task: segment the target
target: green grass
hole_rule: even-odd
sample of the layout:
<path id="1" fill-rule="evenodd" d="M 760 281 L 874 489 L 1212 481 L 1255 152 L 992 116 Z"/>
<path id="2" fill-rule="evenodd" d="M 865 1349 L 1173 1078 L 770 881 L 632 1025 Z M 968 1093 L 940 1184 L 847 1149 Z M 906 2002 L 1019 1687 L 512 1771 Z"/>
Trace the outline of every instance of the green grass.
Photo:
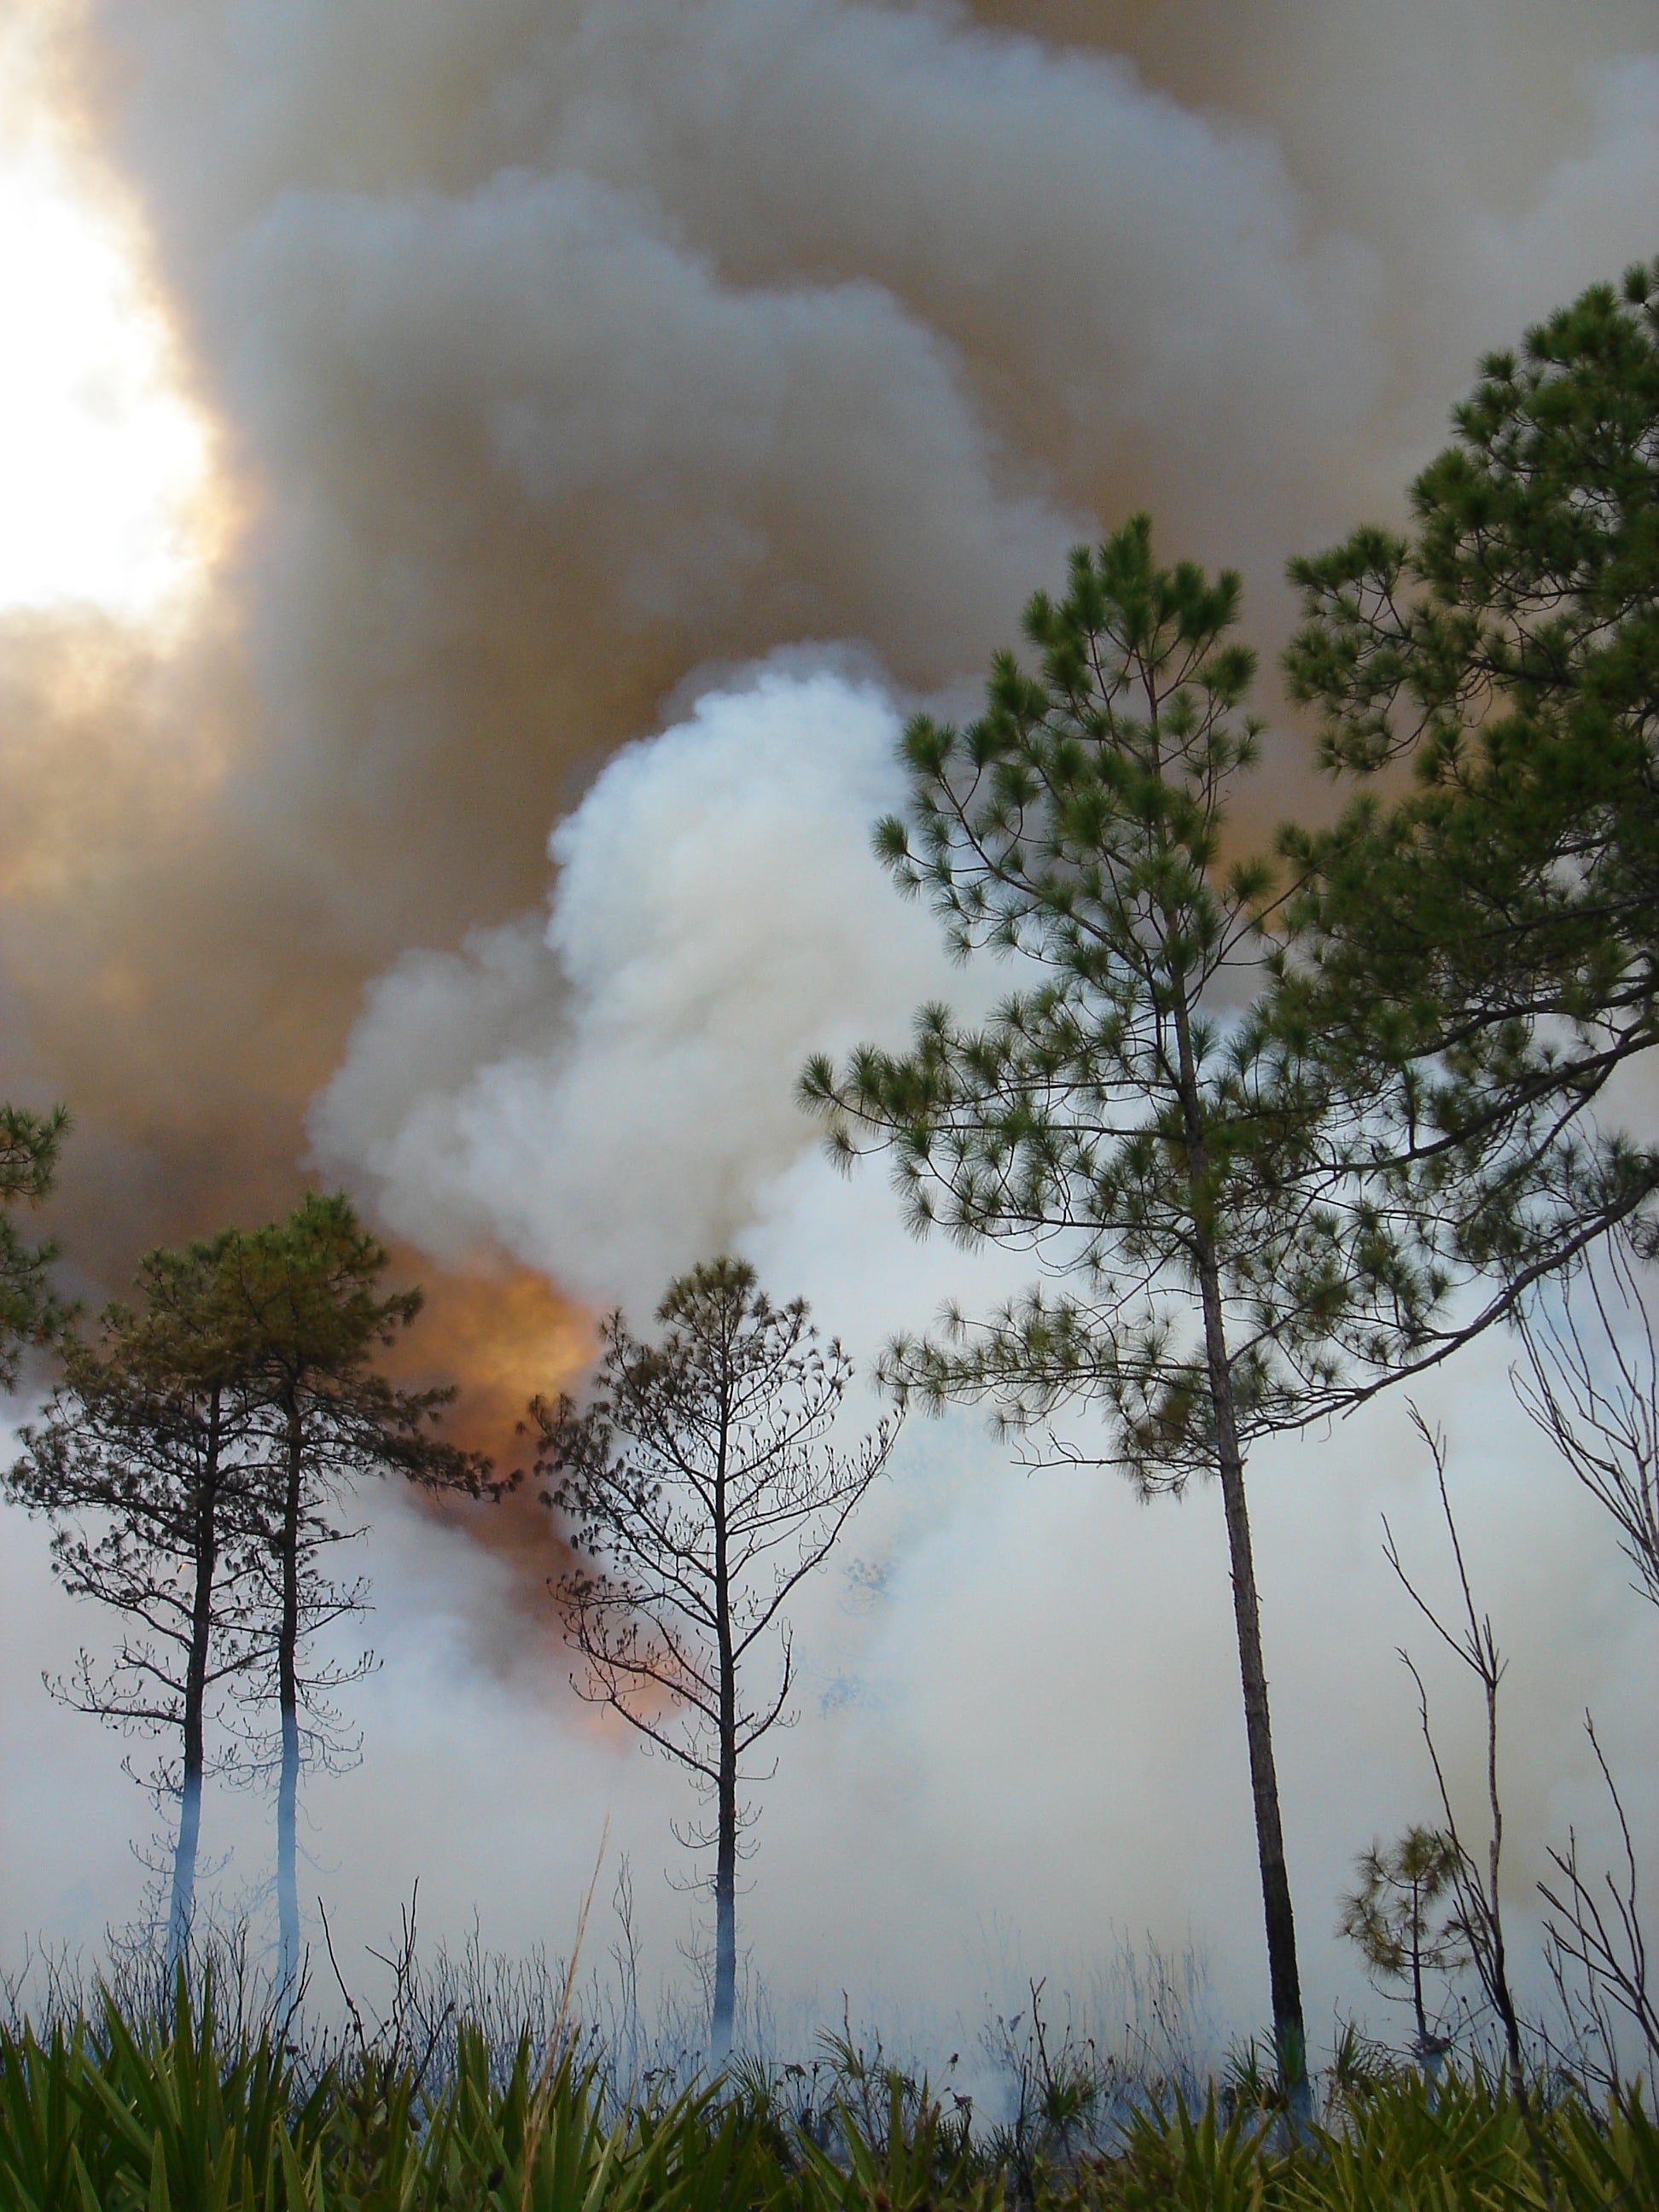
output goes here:
<path id="1" fill-rule="evenodd" d="M 1135 2115 L 1109 2151 L 1077 2149 L 1078 2113 L 1013 2142 L 1006 2130 L 981 2142 L 915 2079 L 832 2051 L 830 2092 L 811 2117 L 790 2114 L 779 2077 L 752 2065 L 676 2092 L 623 2097 L 568 2051 L 549 2065 L 524 2037 L 508 2066 L 493 2065 L 483 2033 L 463 2026 L 441 2082 L 417 2057 L 358 2045 L 319 2066 L 301 2062 L 270 2028 L 222 2033 L 210 1998 L 194 2005 L 181 1978 L 168 2019 L 135 2027 L 115 2002 L 48 2033 L 0 2029 L 0 2207 L 6 2212 L 1000 2212 L 1005 2204 L 1079 2212 L 1188 2208 L 1188 2212 L 1509 2212 L 1659 2208 L 1659 2130 L 1635 2093 L 1600 2111 L 1570 2097 L 1543 2108 L 1532 2138 L 1504 2086 L 1480 2074 L 1445 2078 L 1436 2094 L 1411 2071 L 1348 2088 L 1324 2122 L 1289 2140 L 1283 2120 L 1237 2097 Z"/>

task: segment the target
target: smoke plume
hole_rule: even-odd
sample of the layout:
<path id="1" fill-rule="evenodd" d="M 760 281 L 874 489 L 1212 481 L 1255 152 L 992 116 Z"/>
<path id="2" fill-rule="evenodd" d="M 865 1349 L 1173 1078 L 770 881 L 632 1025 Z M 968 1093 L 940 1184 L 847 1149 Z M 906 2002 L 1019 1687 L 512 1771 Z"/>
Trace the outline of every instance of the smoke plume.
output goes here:
<path id="1" fill-rule="evenodd" d="M 866 1356 L 886 1332 L 1011 1279 L 903 1233 L 878 1171 L 839 1182 L 790 1099 L 805 1052 L 902 1030 L 921 999 L 995 987 L 945 964 L 927 915 L 898 902 L 867 851 L 870 821 L 899 797 L 891 740 L 916 697 L 963 699 L 1073 541 L 1149 505 L 1162 548 L 1243 570 L 1248 629 L 1269 664 L 1290 615 L 1282 562 L 1366 518 L 1391 520 L 1486 349 L 1656 243 L 1659 37 L 1640 3 L 1136 0 L 484 0 L 462 12 L 430 0 L 40 0 L 27 65 L 83 191 L 135 240 L 131 279 L 201 437 L 190 588 L 149 619 L 100 586 L 16 583 L 0 614 L 0 1085 L 77 1112 L 55 1225 L 88 1297 L 120 1287 L 139 1249 L 288 1205 L 307 1170 L 345 1181 L 436 1292 L 422 1353 L 471 1389 L 474 1433 L 504 1438 L 524 1395 L 579 1376 L 596 1304 L 646 1312 L 672 1269 L 729 1243 Z M 877 1972 L 968 1988 L 963 1933 L 1004 1912 L 1041 1960 L 1084 1952 L 1109 1922 L 1210 1941 L 1229 1990 L 1258 2004 L 1248 1820 L 1214 1500 L 1142 1514 L 1103 1480 L 1023 1484 L 968 1418 L 913 1434 L 860 1534 L 877 1602 L 828 1584 L 799 1632 L 819 1673 L 769 1814 L 752 1923 L 772 1972 L 831 1990 Z M 328 1797 L 319 1863 L 364 1934 L 406 1876 L 457 1927 L 489 1868 L 495 1941 L 549 1933 L 607 1802 L 653 1863 L 672 1789 L 570 1703 L 507 1563 L 386 1498 L 371 1540 L 389 1620 L 363 1773 Z M 1322 1921 L 1352 1850 L 1425 1810 L 1413 1722 L 1387 1656 L 1402 1632 L 1373 1548 L 1378 1498 L 1431 1546 L 1421 1464 L 1394 1411 L 1260 1460 L 1261 1570 L 1297 1883 L 1320 2001 L 1346 1985 Z M 1516 1825 L 1523 1872 L 1590 1799 L 1573 1717 L 1588 1700 L 1633 1743 L 1653 1685 L 1596 1526 L 1506 1412 L 1501 1346 L 1441 1393 L 1488 1527 L 1491 1603 L 1516 1627 Z M 3 1834 L 10 1925 L 90 1932 L 128 1884 L 109 1747 L 38 1702 L 35 1647 L 72 1635 L 22 1534 L 8 1553 L 4 1747 L 20 1789 Z M 1260 818 L 1318 805 L 1300 734 L 1276 715 Z"/>

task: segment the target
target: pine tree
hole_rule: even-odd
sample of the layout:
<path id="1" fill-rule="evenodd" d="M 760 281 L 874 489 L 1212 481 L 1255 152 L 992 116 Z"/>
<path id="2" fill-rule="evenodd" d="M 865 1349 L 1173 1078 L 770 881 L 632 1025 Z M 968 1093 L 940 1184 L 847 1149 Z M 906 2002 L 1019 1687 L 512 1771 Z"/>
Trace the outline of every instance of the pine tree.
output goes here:
<path id="1" fill-rule="evenodd" d="M 1449 2046 L 1429 2023 L 1425 1978 L 1428 1973 L 1449 1974 L 1468 1960 L 1467 1941 L 1459 1915 L 1460 1858 L 1456 1845 L 1447 1833 L 1416 1824 L 1389 1846 L 1376 1843 L 1357 1861 L 1358 1887 L 1342 1899 L 1338 1931 L 1357 1944 L 1371 1978 L 1380 1986 L 1402 1984 L 1413 2009 L 1415 2056 L 1433 2068 Z"/>
<path id="2" fill-rule="evenodd" d="M 827 1556 L 849 1516 L 885 1462 L 894 1431 L 884 1423 L 851 1455 L 823 1440 L 848 1388 L 852 1366 L 837 1342 L 820 1343 L 803 1301 L 774 1308 L 747 1264 L 721 1257 L 672 1282 L 656 1313 L 664 1334 L 651 1345 L 631 1337 L 619 1311 L 606 1320 L 598 1377 L 585 1409 L 567 1396 L 530 1407 L 545 1501 L 566 1516 L 580 1565 L 556 1585 L 586 1672 L 572 1680 L 581 1695 L 609 1705 L 695 1778 L 714 1800 L 714 1832 L 693 1828 L 686 1840 L 715 1848 L 716 1932 L 710 2047 L 716 2064 L 729 2054 L 735 2012 L 735 1893 L 747 1755 L 787 1716 L 793 1662 L 786 1601 Z"/>
<path id="3" fill-rule="evenodd" d="M 278 1986 L 292 1988 L 300 1962 L 296 1842 L 300 1775 L 308 1759 L 326 1755 L 331 1720 L 327 1695 L 359 1670 L 302 1667 L 307 1638 L 364 1602 L 361 1584 L 333 1585 L 319 1571 L 322 1555 L 352 1534 L 343 1510 L 351 1487 L 367 1475 L 396 1472 L 428 1487 L 477 1494 L 488 1485 L 488 1462 L 431 1433 L 454 1389 L 401 1391 L 375 1369 L 375 1356 L 393 1346 L 421 1311 L 422 1292 L 382 1289 L 390 1255 L 361 1225 L 346 1198 L 309 1194 L 286 1220 L 237 1237 L 228 1251 L 226 1297 L 235 1327 L 246 1335 L 262 1426 L 262 1468 L 256 1504 L 268 1589 L 264 1643 L 277 1712 Z M 308 1745 L 302 1734 L 301 1714 L 309 1706 L 316 1716 Z"/>
<path id="4" fill-rule="evenodd" d="M 53 1522 L 52 1567 L 70 1595 L 94 1600 L 122 1618 L 122 1641 L 112 1662 L 100 1669 L 83 1649 L 72 1677 L 48 1686 L 64 1701 L 120 1729 L 173 1738 L 177 1747 L 147 1779 L 160 1798 L 177 1797 L 179 1808 L 167 1923 L 168 1959 L 180 1954 L 191 1923 L 210 1705 L 216 1690 L 244 1677 L 256 1657 L 252 1496 L 246 1455 L 255 1423 L 248 1342 L 223 1297 L 225 1262 L 234 1239 L 225 1237 L 179 1251 L 154 1250 L 139 1265 L 136 1304 L 107 1308 L 96 1347 L 71 1338 L 64 1347 L 64 1373 L 40 1420 L 22 1431 L 23 1454 L 5 1480 L 13 1500 Z"/>
<path id="5" fill-rule="evenodd" d="M 1255 656 L 1230 637 L 1241 597 L 1237 575 L 1156 565 L 1145 516 L 1073 557 L 1065 599 L 1034 598 L 1024 624 L 1041 665 L 1030 673 L 1007 653 L 994 660 L 985 714 L 963 729 L 916 718 L 903 737 L 909 819 L 881 823 L 877 845 L 904 890 L 928 894 L 961 957 L 988 949 L 1006 956 L 1017 984 L 982 1028 L 963 1027 L 942 1005 L 922 1009 L 908 1054 L 860 1048 L 841 1072 L 815 1060 L 802 1079 L 804 1101 L 825 1116 L 838 1157 L 884 1146 L 915 1227 L 1026 1248 L 1049 1279 L 983 1324 L 957 1318 L 943 1340 L 893 1346 L 884 1370 L 902 1398 L 992 1400 L 1013 1431 L 1039 1429 L 1080 1402 L 1106 1417 L 1103 1456 L 1125 1467 L 1144 1491 L 1182 1488 L 1195 1470 L 1218 1477 L 1227 1529 L 1277 2043 L 1286 2082 L 1304 2083 L 1304 2031 L 1244 1476 L 1245 1446 L 1263 1430 L 1298 1423 L 1338 1376 L 1340 1356 L 1416 1285 L 1395 1278 L 1385 1240 L 1346 1273 L 1332 1266 L 1335 1223 L 1322 1202 L 1323 1098 L 1316 1066 L 1221 1004 L 1247 1005 L 1264 982 L 1258 931 L 1271 889 L 1263 866 L 1223 865 L 1228 797 L 1256 758 L 1258 726 L 1244 710 Z"/>

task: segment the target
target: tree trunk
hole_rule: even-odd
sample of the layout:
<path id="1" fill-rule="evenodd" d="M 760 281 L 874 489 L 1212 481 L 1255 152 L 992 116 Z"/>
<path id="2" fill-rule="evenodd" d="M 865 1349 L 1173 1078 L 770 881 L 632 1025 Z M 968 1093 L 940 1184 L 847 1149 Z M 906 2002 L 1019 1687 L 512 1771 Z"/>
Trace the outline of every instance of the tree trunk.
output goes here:
<path id="1" fill-rule="evenodd" d="M 299 1754 L 297 1660 L 299 1599 L 299 1543 L 302 1433 L 298 1403 L 291 1401 L 288 1410 L 287 1459 L 281 1544 L 282 1606 L 278 1644 L 278 1680 L 281 1741 L 277 1808 L 278 1989 L 283 1996 L 292 1995 L 298 1972 L 299 1946 L 296 1865 L 297 1798 L 300 1762 Z"/>
<path id="2" fill-rule="evenodd" d="M 198 1495 L 194 1537 L 195 1571 L 191 1639 L 187 1657 L 183 1720 L 184 1741 L 179 1821 L 173 1862 L 167 1953 L 170 1968 L 185 1951 L 192 1914 L 204 1757 L 204 1700 L 213 1616 L 213 1595 L 217 1562 L 217 1516 L 221 1432 L 221 1394 L 216 1388 L 211 1395 L 203 1475 Z"/>
<path id="3" fill-rule="evenodd" d="M 173 1861 L 167 1948 L 167 1962 L 170 1972 L 185 1954 L 193 1913 L 193 1893 L 199 1831 L 202 1781 L 199 1765 L 193 1773 L 187 1765 L 182 1783 L 179 1826 Z"/>
<path id="4" fill-rule="evenodd" d="M 1200 1285 L 1207 1372 L 1215 1429 L 1216 1453 L 1228 1534 L 1231 1570 L 1270 1976 L 1270 1993 L 1279 2077 L 1297 2118 L 1308 2117 L 1310 2104 L 1304 2021 L 1292 1907 L 1285 1853 L 1245 1487 L 1215 1240 L 1206 1132 L 1183 977 L 1178 975 L 1174 1018 L 1179 1054 L 1179 1083 L 1188 1155 L 1188 1196 Z"/>
<path id="5" fill-rule="evenodd" d="M 731 1606 L 726 1487 L 729 1400 L 723 1376 L 714 1496 L 714 1592 L 720 1677 L 719 1686 L 715 1966 L 710 2039 L 713 2063 L 722 2065 L 731 2053 L 735 2007 L 736 1732 L 736 1685 Z"/>
<path id="6" fill-rule="evenodd" d="M 1420 1902 L 1420 1884 L 1414 1875 L 1412 1885 L 1411 1929 L 1412 1993 L 1416 2031 L 1416 2046 L 1419 2054 L 1426 2054 L 1431 2045 L 1426 2017 L 1422 1966 L 1422 1950 L 1424 1916 Z"/>
<path id="7" fill-rule="evenodd" d="M 715 1885 L 716 1921 L 715 1969 L 710 2051 L 716 2064 L 723 2063 L 732 2047 L 735 2007 L 735 1923 L 736 1791 L 735 1762 L 723 1729 L 718 1790 L 718 1838 Z"/>
<path id="8" fill-rule="evenodd" d="M 1245 1717 L 1270 1975 L 1270 1990 L 1279 2079 L 1299 2114 L 1308 2106 L 1305 2038 L 1292 1906 L 1285 1854 L 1242 1455 L 1238 1441 L 1217 1270 L 1212 1253 L 1206 1250 L 1200 1262 L 1206 1352 L 1217 1438 L 1217 1455 L 1228 1534 L 1237 1636 Z"/>

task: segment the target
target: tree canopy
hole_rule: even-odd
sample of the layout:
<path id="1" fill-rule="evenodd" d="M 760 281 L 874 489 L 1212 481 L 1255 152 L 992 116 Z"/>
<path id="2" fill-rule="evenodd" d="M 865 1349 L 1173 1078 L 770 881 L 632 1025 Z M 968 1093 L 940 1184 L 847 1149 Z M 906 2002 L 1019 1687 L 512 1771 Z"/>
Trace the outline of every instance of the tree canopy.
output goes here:
<path id="1" fill-rule="evenodd" d="M 100 1664 L 85 1652 L 59 1695 L 118 1727 L 173 1740 L 149 1779 L 157 1794 L 180 1801 L 167 1930 L 175 1955 L 189 1931 L 204 1777 L 217 1764 L 276 1773 L 279 1983 L 291 1987 L 298 1964 L 296 1824 L 301 1771 L 356 1750 L 332 1695 L 374 1662 L 307 1655 L 318 1632 L 367 1605 L 367 1584 L 327 1572 L 329 1550 L 360 1533 L 349 1492 L 363 1475 L 393 1472 L 430 1488 L 477 1494 L 489 1488 L 489 1462 L 434 1432 L 453 1389 L 402 1389 L 378 1365 L 421 1310 L 421 1292 L 384 1286 L 390 1255 L 360 1224 L 347 1199 L 312 1193 L 284 1220 L 144 1256 L 130 1303 L 106 1308 L 95 1342 L 62 1333 L 62 1379 L 4 1483 L 13 1499 L 53 1522 L 52 1562 L 66 1589 L 112 1609 L 122 1625 L 113 1660 Z M 207 1731 L 218 1691 L 234 1692 L 210 1754 Z"/>
<path id="2" fill-rule="evenodd" d="M 1659 1034 L 1659 266 L 1632 270 L 1620 293 L 1598 285 L 1528 333 L 1520 354 L 1495 353 L 1454 418 L 1456 437 L 1417 477 L 1407 532 L 1364 528 L 1327 554 L 1292 563 L 1304 618 L 1285 656 L 1293 695 L 1317 709 L 1322 762 L 1359 793 L 1328 832 L 1287 831 L 1281 842 L 1299 883 L 1285 912 L 1280 1031 L 1315 1046 L 1352 1103 L 1345 1164 L 1370 1180 L 1376 1206 L 1410 1220 L 1437 1314 L 1398 1349 L 1393 1364 L 1421 1364 L 1507 1310 L 1533 1281 L 1623 1221 L 1651 1246 L 1659 1148 L 1627 1133 L 1610 1084 Z M 1485 1303 L 1448 1318 L 1447 1290 L 1486 1277 Z"/>
<path id="3" fill-rule="evenodd" d="M 1424 1287 L 1374 1218 L 1340 1226 L 1324 1132 L 1327 1097 L 1320 1062 L 1247 1018 L 1268 976 L 1258 932 L 1273 881 L 1266 864 L 1224 860 L 1230 800 L 1257 760 L 1259 724 L 1244 710 L 1255 656 L 1236 639 L 1240 580 L 1156 563 L 1145 516 L 1073 557 L 1064 601 L 1037 593 L 1025 614 L 1037 670 L 1002 652 L 993 660 L 985 714 L 964 728 L 917 716 L 903 734 L 910 819 L 882 822 L 876 842 L 903 892 L 929 896 L 960 957 L 984 949 L 1006 956 L 1012 988 L 982 1026 L 963 1026 L 943 1004 L 921 1009 L 908 1053 L 861 1048 L 839 1072 L 821 1056 L 808 1063 L 800 1090 L 841 1160 L 884 1149 L 913 1226 L 1030 1249 L 1047 1280 L 985 1325 L 959 1318 L 946 1338 L 895 1346 L 884 1370 L 901 1394 L 993 1399 L 1018 1429 L 1085 1398 L 1107 1414 L 1106 1452 L 1152 1490 L 1214 1466 L 1215 1435 L 1209 1351 L 1193 1320 L 1206 1270 L 1224 1316 L 1232 1413 L 1240 1438 L 1308 1419 L 1335 1388 L 1343 1352 L 1370 1358 L 1377 1336 L 1413 1314 Z"/>
<path id="4" fill-rule="evenodd" d="M 42 1115 L 9 1104 L 0 1103 L 0 1388 L 10 1388 L 16 1381 L 19 1351 L 26 1344 L 50 1342 L 65 1317 L 65 1310 L 51 1291 L 49 1270 L 58 1254 L 51 1243 L 30 1247 L 20 1235 L 13 1211 L 19 1204 L 35 1205 L 50 1194 L 70 1117 L 61 1106 Z"/>

